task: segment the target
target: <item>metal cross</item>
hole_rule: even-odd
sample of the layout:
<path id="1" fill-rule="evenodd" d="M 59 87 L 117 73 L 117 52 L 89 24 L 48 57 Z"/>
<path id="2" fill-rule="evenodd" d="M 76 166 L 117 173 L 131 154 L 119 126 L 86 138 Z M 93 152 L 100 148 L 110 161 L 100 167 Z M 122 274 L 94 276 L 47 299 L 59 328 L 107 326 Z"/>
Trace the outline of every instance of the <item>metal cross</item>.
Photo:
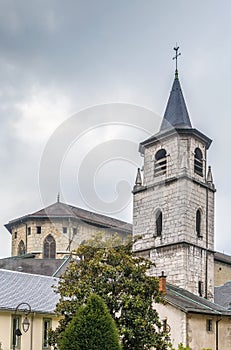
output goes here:
<path id="1" fill-rule="evenodd" d="M 177 70 L 177 60 L 179 55 L 180 57 L 181 53 L 178 53 L 179 47 L 178 45 L 177 47 L 177 43 L 175 48 L 174 46 L 174 49 L 176 54 L 173 58 L 173 61 L 175 58 L 176 62 L 176 72 Z"/>

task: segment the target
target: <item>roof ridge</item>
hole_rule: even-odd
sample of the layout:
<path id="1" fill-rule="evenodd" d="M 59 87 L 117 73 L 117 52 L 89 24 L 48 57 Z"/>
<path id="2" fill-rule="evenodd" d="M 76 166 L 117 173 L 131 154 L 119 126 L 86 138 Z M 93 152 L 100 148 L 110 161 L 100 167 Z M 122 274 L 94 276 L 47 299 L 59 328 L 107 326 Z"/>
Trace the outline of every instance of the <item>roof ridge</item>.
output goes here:
<path id="1" fill-rule="evenodd" d="M 35 274 L 19 271 L 12 270 L 2 269 L 0 267 L 0 273 L 5 272 L 5 273 L 18 274 L 22 275 L 40 277 L 49 279 L 58 280 L 59 278 L 54 276 L 50 276 L 44 275 Z"/>

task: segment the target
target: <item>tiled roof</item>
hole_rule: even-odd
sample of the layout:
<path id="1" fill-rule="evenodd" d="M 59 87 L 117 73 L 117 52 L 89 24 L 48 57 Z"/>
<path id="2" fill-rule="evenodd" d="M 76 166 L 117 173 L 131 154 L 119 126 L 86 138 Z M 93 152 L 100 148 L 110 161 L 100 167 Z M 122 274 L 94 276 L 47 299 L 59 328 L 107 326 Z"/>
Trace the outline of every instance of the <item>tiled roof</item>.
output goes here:
<path id="1" fill-rule="evenodd" d="M 194 313 L 206 314 L 223 315 L 227 315 L 231 316 L 231 312 L 222 306 L 215 303 L 211 302 L 204 298 L 196 295 L 186 290 L 167 283 L 167 288 L 166 299 L 168 303 L 178 308 L 187 313 L 189 312 Z"/>
<path id="2" fill-rule="evenodd" d="M 54 292 L 53 285 L 57 285 L 58 279 L 53 277 L 34 275 L 32 274 L 10 271 L 0 269 L 0 310 L 15 310 L 19 304 L 24 302 L 30 304 L 32 312 L 47 313 L 53 313 L 56 305 L 59 299 L 59 295 Z M 24 309 L 26 305 L 22 305 L 22 309 Z"/>
<path id="3" fill-rule="evenodd" d="M 105 227 L 130 233 L 132 232 L 132 225 L 126 222 L 116 219 L 103 215 L 91 212 L 84 209 L 80 208 L 60 202 L 57 202 L 49 206 L 38 211 L 13 220 L 4 226 L 11 232 L 11 227 L 17 223 L 25 221 L 31 219 L 39 219 L 48 218 L 52 219 L 57 218 L 74 218 L 80 220 L 82 220 L 87 223 L 92 224 L 98 225 L 102 227 Z"/>

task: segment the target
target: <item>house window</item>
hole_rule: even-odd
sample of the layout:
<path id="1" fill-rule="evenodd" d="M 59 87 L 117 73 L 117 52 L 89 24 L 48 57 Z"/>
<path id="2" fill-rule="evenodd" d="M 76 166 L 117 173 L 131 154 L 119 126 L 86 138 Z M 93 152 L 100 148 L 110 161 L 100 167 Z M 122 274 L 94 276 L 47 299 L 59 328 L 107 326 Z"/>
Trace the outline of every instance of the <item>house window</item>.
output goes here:
<path id="1" fill-rule="evenodd" d="M 17 239 L 17 231 L 15 231 L 14 234 L 14 238 Z"/>
<path id="2" fill-rule="evenodd" d="M 199 296 L 201 296 L 202 298 L 203 294 L 203 282 L 202 281 L 198 281 L 198 292 Z"/>
<path id="3" fill-rule="evenodd" d="M 67 232 L 67 227 L 63 227 L 63 233 L 66 234 Z"/>
<path id="4" fill-rule="evenodd" d="M 211 319 L 207 319 L 206 322 L 206 331 L 209 332 L 213 332 L 213 320 Z"/>
<path id="5" fill-rule="evenodd" d="M 11 338 L 12 348 L 19 349 L 20 349 L 21 345 L 20 338 L 21 334 L 20 325 L 20 316 L 13 315 L 11 320 L 12 324 L 11 329 L 12 329 L 11 334 Z"/>
<path id="6" fill-rule="evenodd" d="M 198 237 L 202 237 L 201 230 L 201 212 L 199 208 L 196 213 L 196 232 Z"/>
<path id="7" fill-rule="evenodd" d="M 202 150 L 201 152 L 200 148 L 196 148 L 194 154 L 194 172 L 201 176 L 203 176 L 203 159 Z"/>
<path id="8" fill-rule="evenodd" d="M 49 234 L 45 239 L 44 241 L 43 252 L 43 257 L 49 259 L 55 258 L 56 256 L 56 243 L 52 235 Z"/>
<path id="9" fill-rule="evenodd" d="M 155 154 L 154 171 L 155 176 L 157 176 L 161 175 L 166 174 L 167 164 L 167 156 L 166 151 L 165 149 L 161 149 Z"/>
<path id="10" fill-rule="evenodd" d="M 157 236 L 161 236 L 162 232 L 162 212 L 161 210 L 157 210 L 156 215 L 156 234 Z"/>
<path id="11" fill-rule="evenodd" d="M 37 226 L 36 229 L 37 234 L 41 234 L 41 226 Z"/>
<path id="12" fill-rule="evenodd" d="M 76 235 L 77 233 L 77 228 L 73 228 L 73 235 Z"/>
<path id="13" fill-rule="evenodd" d="M 28 227 L 27 230 L 27 234 L 30 235 L 31 235 L 31 227 Z"/>
<path id="14" fill-rule="evenodd" d="M 51 319 L 44 319 L 43 322 L 43 349 L 50 349 L 50 346 L 48 340 L 49 342 L 49 331 L 51 328 Z"/>
<path id="15" fill-rule="evenodd" d="M 24 244 L 23 240 L 21 240 L 18 246 L 18 256 L 21 256 L 25 254 L 26 252 L 25 244 Z"/>

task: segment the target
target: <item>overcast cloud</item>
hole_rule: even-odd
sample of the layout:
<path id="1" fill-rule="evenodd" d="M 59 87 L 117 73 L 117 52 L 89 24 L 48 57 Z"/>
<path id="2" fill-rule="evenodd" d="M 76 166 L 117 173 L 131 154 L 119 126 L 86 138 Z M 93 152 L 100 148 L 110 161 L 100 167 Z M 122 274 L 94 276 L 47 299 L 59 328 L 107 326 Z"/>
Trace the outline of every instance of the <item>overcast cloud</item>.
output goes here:
<path id="1" fill-rule="evenodd" d="M 90 154 L 95 155 L 102 153 L 101 145 L 109 140 L 128 142 L 133 153 L 134 145 L 153 132 L 164 111 L 174 77 L 173 47 L 177 40 L 182 54 L 179 60 L 180 79 L 193 126 L 212 138 L 213 142 L 208 155 L 217 189 L 216 202 L 216 249 L 231 254 L 231 231 L 229 222 L 231 203 L 230 167 L 231 89 L 231 4 L 228 0 L 220 2 L 213 0 L 194 1 L 150 0 L 76 0 L 62 1 L 0 0 L 0 164 L 1 170 L 0 243 L 0 256 L 10 256 L 10 235 L 2 226 L 10 220 L 34 211 L 55 201 L 58 191 L 62 192 L 62 201 L 92 210 L 92 202 L 85 200 L 81 194 L 87 187 L 87 177 L 82 189 L 76 187 L 78 170 Z M 79 129 L 83 130 L 88 118 L 94 119 L 95 105 L 120 103 L 124 112 L 129 105 L 134 105 L 150 117 L 153 111 L 153 130 L 142 130 L 131 125 L 121 128 L 121 118 L 93 130 L 87 129 L 78 140 L 70 139 L 69 147 L 63 156 L 60 183 L 42 182 L 42 191 L 39 175 L 46 146 L 58 130 L 63 130 L 71 116 L 78 116 Z M 97 192 L 102 201 L 113 202 L 118 194 L 116 186 L 121 180 L 133 185 L 138 160 L 129 161 L 128 152 L 123 152 L 125 143 L 121 143 L 121 160 L 113 160 L 112 166 L 97 164 L 94 180 Z M 112 215 L 131 222 L 131 196 L 121 210 L 115 210 Z M 90 114 L 82 113 L 87 108 Z M 103 116 L 109 111 L 104 109 Z"/>

